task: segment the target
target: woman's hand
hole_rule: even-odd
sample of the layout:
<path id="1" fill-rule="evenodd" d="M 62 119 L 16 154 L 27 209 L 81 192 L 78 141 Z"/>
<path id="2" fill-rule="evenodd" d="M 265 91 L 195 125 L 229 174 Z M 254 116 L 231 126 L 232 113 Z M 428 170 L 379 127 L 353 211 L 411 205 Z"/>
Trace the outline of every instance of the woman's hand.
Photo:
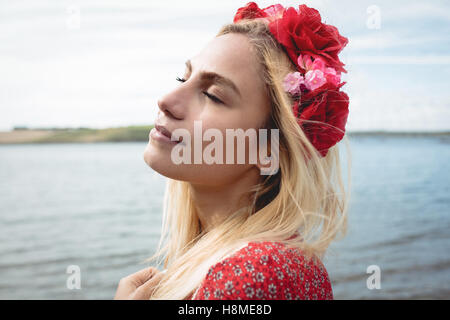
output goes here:
<path id="1" fill-rule="evenodd" d="M 154 288 L 160 281 L 162 277 L 163 273 L 159 271 L 153 267 L 149 267 L 135 273 L 121 279 L 118 286 L 114 300 L 127 300 L 131 299 L 142 300 L 146 300 L 150 297 L 154 290 Z"/>

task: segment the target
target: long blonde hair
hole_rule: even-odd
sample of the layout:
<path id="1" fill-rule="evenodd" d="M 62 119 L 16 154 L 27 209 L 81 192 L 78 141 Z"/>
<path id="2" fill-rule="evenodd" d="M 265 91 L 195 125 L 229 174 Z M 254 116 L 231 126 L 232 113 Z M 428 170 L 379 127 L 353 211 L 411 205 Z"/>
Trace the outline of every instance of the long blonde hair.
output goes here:
<path id="1" fill-rule="evenodd" d="M 300 249 L 307 258 L 314 256 L 322 258 L 329 244 L 340 235 L 345 235 L 346 231 L 349 192 L 345 190 L 341 172 L 338 145 L 333 146 L 323 158 L 309 141 L 293 116 L 291 99 L 282 88 L 282 78 L 295 68 L 269 31 L 265 22 L 257 20 L 242 20 L 237 23 L 224 25 L 216 36 L 232 33 L 245 34 L 251 43 L 262 71 L 261 75 L 266 87 L 272 105 L 271 116 L 266 125 L 279 129 L 279 171 L 274 175 L 261 177 L 262 181 L 248 192 L 253 198 L 252 204 L 229 215 L 223 222 L 207 233 L 202 230 L 191 194 L 189 182 L 168 179 L 165 193 L 162 232 L 156 253 L 145 261 L 152 261 L 159 258 L 159 264 L 163 264 L 167 271 L 149 299 L 186 299 L 198 288 L 210 267 L 250 241 L 278 241 L 284 243 L 287 247 Z M 348 187 L 350 186 L 350 158 L 348 158 Z M 286 240 L 296 233 L 300 233 L 301 237 Z M 348 143 L 345 135 L 344 140 Z"/>

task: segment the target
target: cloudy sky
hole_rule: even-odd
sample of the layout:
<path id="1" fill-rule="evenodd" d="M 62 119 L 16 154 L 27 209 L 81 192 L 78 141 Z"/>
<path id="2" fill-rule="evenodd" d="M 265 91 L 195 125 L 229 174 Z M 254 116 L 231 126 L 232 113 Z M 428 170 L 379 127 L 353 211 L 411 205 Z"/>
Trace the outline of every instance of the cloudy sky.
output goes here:
<path id="1" fill-rule="evenodd" d="M 151 124 L 156 116 L 158 98 L 177 84 L 175 78 L 184 74 L 184 61 L 193 56 L 211 39 L 223 24 L 230 22 L 236 10 L 248 1 L 210 1 L 96 0 L 76 1 L 0 0 L 0 130 L 8 130 L 15 126 L 44 127 L 102 127 Z M 340 54 L 348 72 L 343 78 L 347 83 L 343 88 L 351 98 L 347 130 L 410 130 L 425 131 L 450 130 L 450 5 L 448 1 L 343 1 L 324 0 L 320 1 L 278 1 L 287 7 L 304 3 L 319 10 L 324 22 L 338 27 L 342 35 L 349 37 L 349 44 Z M 273 1 L 256 1 L 262 8 L 271 5 Z"/>

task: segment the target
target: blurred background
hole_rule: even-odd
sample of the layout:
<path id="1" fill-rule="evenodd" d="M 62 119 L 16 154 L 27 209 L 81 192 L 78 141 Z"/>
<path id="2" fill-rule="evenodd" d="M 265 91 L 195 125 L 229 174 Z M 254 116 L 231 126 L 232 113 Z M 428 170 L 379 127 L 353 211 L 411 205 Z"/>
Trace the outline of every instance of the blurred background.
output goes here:
<path id="1" fill-rule="evenodd" d="M 185 61 L 199 52 L 247 1 L 105 1 L 64 1 L 0 0 L 0 299 L 112 299 L 119 279 L 146 266 L 141 262 L 153 254 L 159 239 L 165 179 L 143 163 L 143 155 L 149 132 L 157 113 L 157 99 L 176 85 L 176 76 L 183 76 Z M 350 150 L 342 144 L 344 165 L 351 151 L 351 196 L 348 236 L 331 247 L 324 261 L 331 278 L 336 299 L 450 299 L 450 163 L 450 4 L 446 1 L 331 1 L 256 1 L 261 8 L 276 3 L 294 7 L 304 3 L 319 10 L 325 23 L 335 25 L 349 41 L 340 56 L 348 72 L 342 78 L 348 83 L 342 88 L 350 97 L 350 113 L 347 126 Z M 378 266 L 381 277 L 380 288 L 370 289 L 367 283 L 372 266 Z M 81 288 L 69 288 L 72 266 L 78 266 L 81 277 Z"/>

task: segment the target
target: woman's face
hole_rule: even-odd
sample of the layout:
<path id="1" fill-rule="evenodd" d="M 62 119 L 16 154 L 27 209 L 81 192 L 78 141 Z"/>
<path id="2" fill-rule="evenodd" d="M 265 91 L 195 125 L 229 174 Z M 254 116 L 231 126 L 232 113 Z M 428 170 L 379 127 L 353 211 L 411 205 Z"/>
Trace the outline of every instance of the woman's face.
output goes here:
<path id="1" fill-rule="evenodd" d="M 250 170 L 260 171 L 253 161 L 249 161 L 249 139 L 245 138 L 245 164 L 238 163 L 237 156 L 238 148 L 242 148 L 237 139 L 233 140 L 227 139 L 226 129 L 254 129 L 257 134 L 259 129 L 263 127 L 270 114 L 270 105 L 265 87 L 260 77 L 261 71 L 256 62 L 256 57 L 246 36 L 239 34 L 225 34 L 215 38 L 196 56 L 188 60 L 185 73 L 179 84 L 170 92 L 163 96 L 158 102 L 159 110 L 156 125 L 162 126 L 171 133 L 176 129 L 185 129 L 191 136 L 183 136 L 182 144 L 186 145 L 190 142 L 191 150 L 190 160 L 177 165 L 172 150 L 177 147 L 176 155 L 184 155 L 186 160 L 188 153 L 180 152 L 181 145 L 168 139 L 161 139 L 161 135 L 154 129 L 150 132 L 149 142 L 144 152 L 144 160 L 153 169 L 163 175 L 173 179 L 187 181 L 194 184 L 211 185 L 222 185 L 237 180 Z M 211 153 L 211 147 L 207 148 L 216 138 L 205 139 L 203 135 L 209 129 L 213 129 L 223 137 L 222 144 L 219 138 L 215 147 L 222 146 Z M 217 163 L 209 164 L 204 161 L 208 150 L 212 156 L 218 156 L 222 151 L 222 164 Z M 227 162 L 227 151 L 234 142 L 234 159 Z M 198 124 L 194 135 L 194 122 Z M 251 141 L 255 146 L 257 141 Z"/>

